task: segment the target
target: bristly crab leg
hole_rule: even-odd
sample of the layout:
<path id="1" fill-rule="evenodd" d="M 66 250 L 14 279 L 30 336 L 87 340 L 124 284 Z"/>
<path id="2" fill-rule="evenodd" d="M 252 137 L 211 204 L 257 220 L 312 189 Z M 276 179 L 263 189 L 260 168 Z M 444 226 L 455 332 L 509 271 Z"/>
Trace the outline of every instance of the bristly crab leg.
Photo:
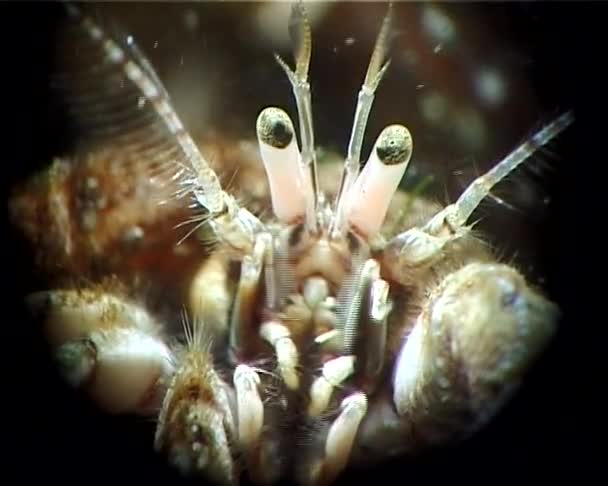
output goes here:
<path id="1" fill-rule="evenodd" d="M 232 448 L 237 432 L 228 394 L 228 386 L 216 372 L 211 351 L 212 337 L 203 322 L 195 318 L 192 329 L 186 318 L 184 322 L 186 345 L 176 352 L 176 370 L 164 399 L 159 416 L 155 437 L 155 448 L 167 455 L 169 460 L 185 476 L 202 476 L 220 484 L 234 484 L 237 474 Z"/>

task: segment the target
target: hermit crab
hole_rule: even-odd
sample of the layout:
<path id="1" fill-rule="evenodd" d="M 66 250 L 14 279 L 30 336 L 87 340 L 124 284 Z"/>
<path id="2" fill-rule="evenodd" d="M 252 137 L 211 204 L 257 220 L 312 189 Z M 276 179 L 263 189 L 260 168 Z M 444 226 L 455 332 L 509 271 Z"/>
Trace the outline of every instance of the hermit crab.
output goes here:
<path id="1" fill-rule="evenodd" d="M 501 262 L 474 227 L 473 213 L 499 183 L 573 123 L 572 111 L 556 117 L 467 187 L 455 201 L 445 207 L 399 188 L 417 143 L 405 125 L 391 124 L 380 132 L 366 160 L 362 155 L 363 141 L 374 98 L 388 66 L 393 5 L 381 25 L 358 98 L 346 156 L 320 156 L 315 141 L 309 72 L 313 36 L 303 3 L 295 3 L 288 23 L 294 47 L 295 68 L 276 56 L 291 85 L 298 112 L 297 128 L 283 108 L 264 107 L 257 117 L 255 150 L 202 150 L 186 130 L 156 72 L 130 36 L 116 35 L 81 8 L 68 4 L 66 72 L 56 79 L 84 141 L 75 157 L 57 157 L 47 172 L 29 181 L 11 200 L 11 216 L 35 247 L 35 264 L 50 275 L 51 287 L 34 291 L 25 300 L 48 341 L 61 376 L 107 413 L 147 415 L 155 419 L 154 449 L 182 474 L 228 485 L 245 480 L 264 485 L 287 479 L 302 484 L 330 484 L 353 464 L 371 464 L 469 436 L 487 423 L 513 393 L 555 333 L 560 310 L 514 266 Z"/>

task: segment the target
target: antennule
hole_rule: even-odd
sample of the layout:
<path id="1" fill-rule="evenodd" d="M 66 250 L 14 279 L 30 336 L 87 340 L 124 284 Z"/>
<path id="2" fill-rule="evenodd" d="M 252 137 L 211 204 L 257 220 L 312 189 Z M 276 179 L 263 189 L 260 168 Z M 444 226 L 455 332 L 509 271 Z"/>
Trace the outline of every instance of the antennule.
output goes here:
<path id="1" fill-rule="evenodd" d="M 368 118 L 372 107 L 376 90 L 391 61 L 385 61 L 388 52 L 390 27 L 392 16 L 392 4 L 389 4 L 389 8 L 377 37 L 364 82 L 360 90 L 352 129 L 339 192 L 336 201 L 336 219 L 333 226 L 332 235 L 340 235 L 346 230 L 347 216 L 347 198 L 359 172 L 360 154 Z"/>
<path id="2" fill-rule="evenodd" d="M 293 5 L 289 25 L 289 31 L 293 44 L 296 69 L 295 73 L 278 55 L 274 56 L 281 67 L 282 67 L 291 83 L 297 106 L 300 128 L 301 146 L 300 169 L 302 173 L 301 180 L 309 180 L 305 189 L 306 207 L 306 226 L 309 231 L 316 232 L 318 223 L 316 214 L 319 197 L 319 189 L 314 141 L 311 101 L 310 85 L 308 81 L 308 74 L 312 49 L 311 30 L 303 5 L 297 3 Z"/>

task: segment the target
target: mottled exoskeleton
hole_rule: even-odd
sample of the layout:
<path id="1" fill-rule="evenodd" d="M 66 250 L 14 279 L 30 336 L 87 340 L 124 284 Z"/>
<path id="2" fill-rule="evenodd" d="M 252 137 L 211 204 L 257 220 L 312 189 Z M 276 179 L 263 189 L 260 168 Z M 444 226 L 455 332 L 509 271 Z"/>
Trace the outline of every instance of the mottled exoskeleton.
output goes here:
<path id="1" fill-rule="evenodd" d="M 453 204 L 443 207 L 397 190 L 414 150 L 414 138 L 403 125 L 389 125 L 379 135 L 362 169 L 361 149 L 367 121 L 379 83 L 388 66 L 391 8 L 381 27 L 358 99 L 348 151 L 338 173 L 335 165 L 316 163 L 309 71 L 312 48 L 311 30 L 301 3 L 293 7 L 290 27 L 295 47 L 295 69 L 277 57 L 292 86 L 298 110 L 300 143 L 290 117 L 277 106 L 261 110 L 256 125 L 260 161 L 253 162 L 257 176 L 264 176 L 260 199 L 269 199 L 272 215 L 246 207 L 221 187 L 220 178 L 184 128 L 162 84 L 133 41 L 110 37 L 92 18 L 69 6 L 84 59 L 90 62 L 75 78 L 90 91 L 70 101 L 91 139 L 110 139 L 115 149 L 90 155 L 107 170 L 89 181 L 80 205 L 71 204 L 63 182 L 73 177 L 74 166 L 57 160 L 47 182 L 49 227 L 59 253 L 78 271 L 82 258 L 71 224 L 75 219 L 90 231 L 87 249 L 122 278 L 127 271 L 109 257 L 116 239 L 127 245 L 142 239 L 134 251 L 146 256 L 155 251 L 144 230 L 179 219 L 190 209 L 195 227 L 188 240 L 211 244 L 204 256 L 188 246 L 189 279 L 182 294 L 165 281 L 166 295 L 151 295 L 143 302 L 107 282 L 86 289 L 60 288 L 30 295 L 31 308 L 41 316 L 59 364 L 69 382 L 88 391 L 98 404 L 110 412 L 159 412 L 154 446 L 183 473 L 232 484 L 244 474 L 259 484 L 287 478 L 306 484 L 330 483 L 351 463 L 372 462 L 467 436 L 491 417 L 514 390 L 555 331 L 559 310 L 513 268 L 501 262 L 472 230 L 471 215 L 493 187 L 573 122 L 571 112 L 557 118 L 472 183 Z M 125 182 L 127 189 L 104 203 L 90 194 L 114 187 L 126 166 L 136 175 Z M 126 219 L 110 221 L 118 236 L 103 240 L 94 232 L 99 219 L 107 221 L 117 213 Z M 28 199 L 15 199 L 14 214 L 28 213 Z M 168 296 L 177 293 L 184 299 L 176 305 Z M 184 333 L 174 323 L 185 319 Z M 104 213 L 115 206 L 124 211 Z M 101 104 L 94 96 L 108 97 Z"/>

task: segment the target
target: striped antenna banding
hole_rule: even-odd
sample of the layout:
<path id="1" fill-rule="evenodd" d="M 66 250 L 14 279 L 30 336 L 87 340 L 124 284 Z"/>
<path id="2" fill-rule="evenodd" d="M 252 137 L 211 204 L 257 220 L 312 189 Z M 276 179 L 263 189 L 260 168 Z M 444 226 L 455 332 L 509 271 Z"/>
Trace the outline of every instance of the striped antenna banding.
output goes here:
<path id="1" fill-rule="evenodd" d="M 183 179 L 184 183 L 189 187 L 187 192 L 192 192 L 196 200 L 212 214 L 221 213 L 224 208 L 224 194 L 217 176 L 202 155 L 173 109 L 166 91 L 157 77 L 150 74 L 148 65 L 141 54 L 142 59 L 137 62 L 133 59 L 115 42 L 106 35 L 100 26 L 95 23 L 90 17 L 86 16 L 74 5 L 65 5 L 69 14 L 81 20 L 81 24 L 92 40 L 100 44 L 107 55 L 108 60 L 115 64 L 120 65 L 126 77 L 141 91 L 143 96 L 149 101 L 169 131 L 173 134 L 191 166 L 184 169 L 188 172 L 189 177 Z"/>
<path id="2" fill-rule="evenodd" d="M 493 187 L 514 170 L 522 163 L 566 129 L 574 120 L 574 114 L 569 110 L 551 122 L 514 150 L 506 157 L 489 171 L 472 182 L 453 205 L 447 207 L 452 209 L 447 213 L 448 222 L 453 227 L 464 226 L 472 214 L 484 198 L 488 196 Z M 432 227 L 436 218 L 432 219 L 427 226 Z"/>

